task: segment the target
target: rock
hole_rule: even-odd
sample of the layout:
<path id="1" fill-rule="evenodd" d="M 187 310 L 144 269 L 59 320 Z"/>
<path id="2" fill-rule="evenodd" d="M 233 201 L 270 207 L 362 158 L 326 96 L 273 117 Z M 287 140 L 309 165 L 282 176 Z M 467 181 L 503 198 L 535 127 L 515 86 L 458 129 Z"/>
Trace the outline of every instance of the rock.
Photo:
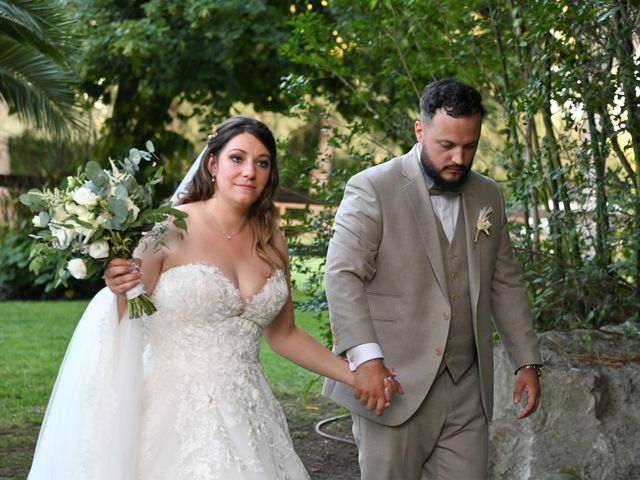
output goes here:
<path id="1" fill-rule="evenodd" d="M 521 407 L 512 403 L 514 376 L 511 365 L 501 344 L 497 342 L 494 354 L 495 370 L 495 402 L 494 419 L 490 426 L 489 479 L 525 480 L 529 479 L 560 480 L 574 479 L 621 480 L 640 479 L 640 359 L 638 352 L 632 352 L 619 331 L 613 329 L 606 332 L 593 332 L 590 339 L 584 329 L 567 332 L 548 332 L 538 336 L 544 364 L 542 380 L 542 401 L 537 412 L 529 418 L 519 421 L 514 418 Z M 582 344 L 591 341 L 591 350 L 587 350 Z"/>

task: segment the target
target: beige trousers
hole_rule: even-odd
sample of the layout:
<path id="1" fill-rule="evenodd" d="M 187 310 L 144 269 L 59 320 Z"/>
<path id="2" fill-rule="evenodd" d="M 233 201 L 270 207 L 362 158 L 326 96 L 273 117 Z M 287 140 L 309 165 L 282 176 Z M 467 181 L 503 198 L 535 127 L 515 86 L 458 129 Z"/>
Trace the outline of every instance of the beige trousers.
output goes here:
<path id="1" fill-rule="evenodd" d="M 488 425 L 481 403 L 477 362 L 455 384 L 446 368 L 438 376 L 423 403 L 408 421 L 396 427 L 385 426 L 353 413 L 353 431 L 358 447 L 362 480 L 483 480 L 486 475 L 488 451 Z"/>

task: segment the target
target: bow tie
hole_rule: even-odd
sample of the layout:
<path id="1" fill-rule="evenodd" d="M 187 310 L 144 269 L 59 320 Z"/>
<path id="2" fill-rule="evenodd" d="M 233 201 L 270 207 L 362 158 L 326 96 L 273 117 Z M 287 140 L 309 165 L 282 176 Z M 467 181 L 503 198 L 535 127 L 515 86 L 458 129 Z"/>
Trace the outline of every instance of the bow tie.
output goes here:
<path id="1" fill-rule="evenodd" d="M 458 196 L 462 193 L 460 188 L 453 188 L 447 189 L 433 183 L 429 188 L 429 192 L 431 196 L 442 195 Z"/>

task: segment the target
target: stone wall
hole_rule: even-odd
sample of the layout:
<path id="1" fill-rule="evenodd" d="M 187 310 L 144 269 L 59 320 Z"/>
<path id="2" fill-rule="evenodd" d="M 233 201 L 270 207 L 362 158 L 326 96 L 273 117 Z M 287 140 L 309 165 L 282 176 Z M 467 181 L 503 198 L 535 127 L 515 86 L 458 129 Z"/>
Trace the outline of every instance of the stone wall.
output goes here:
<path id="1" fill-rule="evenodd" d="M 537 412 L 529 418 L 521 421 L 514 419 L 520 407 L 512 403 L 514 375 L 505 352 L 500 344 L 496 344 L 494 357 L 496 374 L 494 419 L 490 428 L 490 461 L 489 478 L 493 480 L 562 480 L 570 479 L 595 480 L 623 480 L 640 479 L 640 356 L 631 349 L 620 328 L 607 332 L 594 332 L 591 337 L 592 347 L 590 351 L 583 347 L 585 331 L 560 332 L 547 332 L 538 337 L 545 367 L 542 379 L 542 402 Z"/>

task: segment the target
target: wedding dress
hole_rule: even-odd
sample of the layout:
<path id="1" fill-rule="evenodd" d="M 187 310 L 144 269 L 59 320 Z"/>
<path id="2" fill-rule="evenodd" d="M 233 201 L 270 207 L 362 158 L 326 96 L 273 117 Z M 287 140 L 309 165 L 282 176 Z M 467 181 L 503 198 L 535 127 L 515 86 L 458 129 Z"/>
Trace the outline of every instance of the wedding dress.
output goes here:
<path id="1" fill-rule="evenodd" d="M 169 479 L 174 480 L 234 480 L 309 479 L 304 466 L 294 451 L 284 415 L 270 388 L 259 362 L 260 343 L 264 329 L 283 307 L 288 295 L 288 284 L 282 269 L 274 272 L 255 296 L 244 301 L 237 287 L 215 266 L 203 262 L 173 267 L 159 275 L 152 297 L 158 311 L 143 319 L 116 321 L 115 298 L 106 288 L 94 298 L 77 327 L 62 365 L 43 424 L 29 480 Z"/>

